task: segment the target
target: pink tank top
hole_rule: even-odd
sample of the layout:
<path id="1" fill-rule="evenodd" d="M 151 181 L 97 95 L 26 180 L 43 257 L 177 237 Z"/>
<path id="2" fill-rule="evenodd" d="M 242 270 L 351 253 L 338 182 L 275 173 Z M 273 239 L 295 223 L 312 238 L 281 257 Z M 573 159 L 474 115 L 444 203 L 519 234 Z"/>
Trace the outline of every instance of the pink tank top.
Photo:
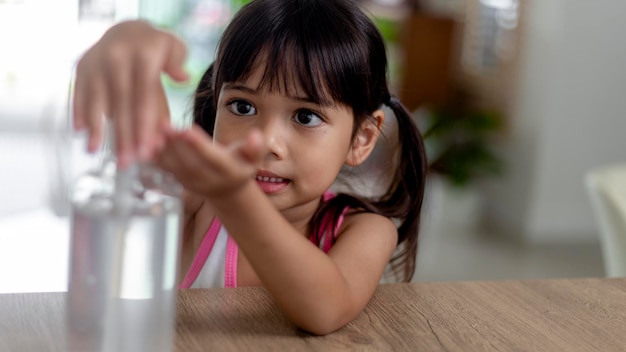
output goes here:
<path id="1" fill-rule="evenodd" d="M 183 289 L 188 288 L 233 287 L 237 287 L 237 262 L 238 248 L 235 242 L 229 235 L 219 220 L 215 217 L 212 221 L 203 239 L 191 265 L 184 279 L 179 288 Z M 311 235 L 309 239 L 313 243 L 317 245 L 326 253 L 330 250 L 334 241 L 333 235 L 325 233 L 321 236 Z M 346 207 L 340 215 L 334 233 L 336 233 L 342 223 L 348 207 Z M 322 220 L 321 230 L 327 228 L 327 222 L 332 220 L 329 216 L 325 216 Z M 327 201 L 335 196 L 332 192 L 328 191 L 323 194 L 323 201 Z M 321 238 L 320 243 L 316 243 L 316 238 Z"/>

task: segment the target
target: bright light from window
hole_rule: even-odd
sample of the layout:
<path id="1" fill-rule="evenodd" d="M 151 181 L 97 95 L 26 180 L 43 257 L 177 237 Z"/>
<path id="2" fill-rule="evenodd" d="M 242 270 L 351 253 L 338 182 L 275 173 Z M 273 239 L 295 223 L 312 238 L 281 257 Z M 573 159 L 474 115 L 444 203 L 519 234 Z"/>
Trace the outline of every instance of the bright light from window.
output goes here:
<path id="1" fill-rule="evenodd" d="M 517 5 L 518 1 L 516 0 L 480 0 L 481 4 L 496 9 L 506 10 L 510 9 L 517 8 Z"/>
<path id="2" fill-rule="evenodd" d="M 38 109 L 45 105 L 53 92 L 57 91 L 60 79 L 68 79 L 72 61 L 78 52 L 73 39 L 78 19 L 77 0 L 23 0 L 19 2 L 0 3 L 0 44 L 3 50 L 0 59 L 0 122 L 4 128 L 11 130 L 14 125 L 37 127 L 31 123 L 40 118 Z"/>

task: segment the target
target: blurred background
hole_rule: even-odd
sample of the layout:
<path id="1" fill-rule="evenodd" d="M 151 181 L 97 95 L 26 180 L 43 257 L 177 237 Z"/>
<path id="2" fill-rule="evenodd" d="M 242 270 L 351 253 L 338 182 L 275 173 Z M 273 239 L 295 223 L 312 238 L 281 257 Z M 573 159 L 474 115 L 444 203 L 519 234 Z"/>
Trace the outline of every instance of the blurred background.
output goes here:
<path id="1" fill-rule="evenodd" d="M 521 279 L 604 276 L 599 231 L 584 187 L 584 175 L 594 167 L 624 161 L 626 121 L 622 116 L 626 103 L 622 96 L 626 88 L 626 48 L 618 40 L 626 25 L 621 19 L 626 15 L 626 2 L 619 0 L 576 1 L 566 0 L 368 0 L 360 3 L 376 22 L 387 42 L 392 89 L 412 112 L 424 135 L 430 164 L 417 269 L 414 281 Z M 143 18 L 180 35 L 190 47 L 187 68 L 193 78 L 185 86 L 164 79 L 175 123 L 188 124 L 191 91 L 212 58 L 221 31 L 244 0 L 0 0 L 0 287 L 0 292 L 66 291 L 69 230 L 65 195 L 73 177 L 94 163 L 94 157 L 84 154 L 84 138 L 69 131 L 68 100 L 72 69 L 81 54 L 113 24 L 126 19 Z"/>

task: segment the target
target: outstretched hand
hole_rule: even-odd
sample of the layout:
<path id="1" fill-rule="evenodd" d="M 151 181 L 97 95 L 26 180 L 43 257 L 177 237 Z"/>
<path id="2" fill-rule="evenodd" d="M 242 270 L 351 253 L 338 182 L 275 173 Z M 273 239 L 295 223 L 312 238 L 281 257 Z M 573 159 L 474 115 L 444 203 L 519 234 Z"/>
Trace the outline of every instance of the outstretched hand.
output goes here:
<path id="1" fill-rule="evenodd" d="M 174 80 L 180 82 L 188 80 L 188 74 L 182 69 L 188 51 L 182 41 L 171 34 L 157 29 L 143 21 L 130 21 L 118 24 L 109 29 L 97 43 L 85 53 L 77 65 L 73 104 L 73 117 L 74 125 L 77 130 L 87 129 L 88 133 L 88 151 L 94 152 L 103 141 L 104 114 L 112 121 L 115 133 L 115 146 L 119 164 L 124 167 L 137 157 L 144 160 L 150 159 L 163 138 L 158 129 L 160 121 L 169 119 L 169 111 L 165 94 L 160 79 L 162 72 L 167 74 Z"/>
<path id="2" fill-rule="evenodd" d="M 245 139 L 226 146 L 213 141 L 209 135 L 196 125 L 190 129 L 179 131 L 175 131 L 168 125 L 161 126 L 166 132 L 167 141 L 156 157 L 157 165 L 170 172 L 189 190 L 197 194 L 210 198 L 215 198 L 225 195 L 232 194 L 249 182 L 254 182 L 254 177 L 260 164 L 267 152 L 267 146 L 262 133 L 258 131 L 253 131 L 248 134 Z"/>

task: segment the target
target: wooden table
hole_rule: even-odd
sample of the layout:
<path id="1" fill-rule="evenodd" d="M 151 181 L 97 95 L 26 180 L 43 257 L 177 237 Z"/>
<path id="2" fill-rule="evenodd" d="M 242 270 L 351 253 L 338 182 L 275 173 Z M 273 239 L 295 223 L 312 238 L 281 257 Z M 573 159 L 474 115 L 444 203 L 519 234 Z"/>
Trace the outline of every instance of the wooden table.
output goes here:
<path id="1" fill-rule="evenodd" d="M 313 336 L 299 330 L 288 322 L 263 288 L 184 290 L 179 294 L 176 351 L 325 351 L 348 350 L 401 351 L 626 351 L 626 278 L 620 279 L 583 279 L 395 284 L 381 285 L 363 313 L 343 329 L 326 336 Z M 0 294 L 0 351 L 63 351 L 64 293 Z"/>

